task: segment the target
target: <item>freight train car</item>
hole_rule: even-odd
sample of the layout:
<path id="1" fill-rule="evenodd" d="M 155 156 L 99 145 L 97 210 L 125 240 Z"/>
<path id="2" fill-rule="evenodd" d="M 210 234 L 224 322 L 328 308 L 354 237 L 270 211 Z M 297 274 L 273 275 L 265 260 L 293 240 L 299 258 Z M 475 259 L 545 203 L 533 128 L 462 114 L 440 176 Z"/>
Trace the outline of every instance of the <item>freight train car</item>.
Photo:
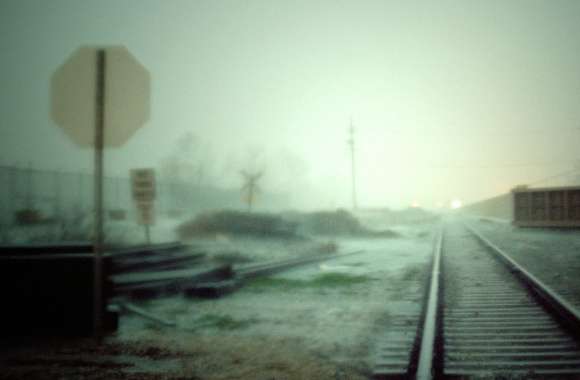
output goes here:
<path id="1" fill-rule="evenodd" d="M 573 187 L 543 188 L 537 188 L 517 187 L 512 190 L 513 198 L 513 225 L 521 227 L 580 227 L 580 186 Z"/>
<path id="2" fill-rule="evenodd" d="M 456 211 L 462 214 L 508 221 L 513 221 L 513 197 L 511 193 L 505 193 L 500 195 L 469 204 L 458 209 Z"/>

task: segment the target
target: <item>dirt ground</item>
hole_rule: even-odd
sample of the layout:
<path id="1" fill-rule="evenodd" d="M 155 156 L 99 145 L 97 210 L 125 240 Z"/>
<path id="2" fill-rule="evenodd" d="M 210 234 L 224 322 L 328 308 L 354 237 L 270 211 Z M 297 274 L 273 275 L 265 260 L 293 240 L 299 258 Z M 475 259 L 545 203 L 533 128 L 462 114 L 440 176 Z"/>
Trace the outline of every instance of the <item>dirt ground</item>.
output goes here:
<path id="1" fill-rule="evenodd" d="M 395 239 L 373 240 L 344 240 L 339 242 L 342 250 L 365 249 L 364 254 L 318 264 L 259 280 L 222 299 L 208 301 L 174 297 L 143 302 L 138 305 L 152 313 L 176 321 L 176 327 L 165 327 L 133 315 L 123 315 L 118 333 L 108 337 L 99 346 L 93 339 L 81 339 L 3 342 L 0 353 L 0 379 L 61 380 L 82 380 L 128 379 L 132 380 L 255 379 L 369 379 L 371 374 L 374 339 L 389 328 L 391 322 L 397 318 L 414 315 L 419 311 L 424 270 L 429 262 L 433 224 L 417 226 L 399 226 L 402 237 Z M 517 229 L 508 224 L 475 219 L 470 222 L 539 278 L 562 293 L 573 292 L 580 295 L 580 281 L 577 275 L 580 265 L 580 234 L 573 231 L 560 231 Z M 235 245 L 242 258 L 250 251 L 253 260 L 260 259 L 275 250 L 281 257 L 307 246 L 300 244 L 283 251 L 281 244 L 249 242 L 242 246 L 232 241 L 218 241 L 215 247 L 222 253 Z"/>
<path id="2" fill-rule="evenodd" d="M 251 283 L 232 294 L 218 300 L 204 300 L 175 297 L 142 302 L 137 305 L 152 313 L 176 322 L 176 327 L 165 327 L 135 315 L 123 315 L 117 332 L 99 345 L 92 339 L 36 340 L 0 343 L 0 379 L 61 380 L 102 380 L 109 379 L 154 380 L 281 379 L 370 379 L 376 337 L 387 331 L 392 320 L 416 316 L 420 309 L 425 270 L 428 266 L 431 250 L 432 226 L 423 224 L 415 228 L 406 226 L 400 239 L 356 239 L 337 241 L 343 251 L 363 249 L 364 253 L 301 268 Z M 254 260 L 270 257 L 274 251 L 278 259 L 310 247 L 308 242 L 285 247 L 278 243 L 249 241 L 241 245 L 229 240 L 216 241 L 216 252 L 228 252 Z"/>
<path id="3" fill-rule="evenodd" d="M 259 280 L 222 299 L 208 301 L 175 297 L 148 301 L 138 304 L 148 311 L 176 322 L 176 328 L 165 327 L 133 315 L 123 315 L 119 332 L 106 338 L 100 346 L 90 339 L 2 342 L 0 354 L 0 379 L 94 380 L 117 379 L 145 380 L 242 379 L 370 379 L 373 357 L 373 341 L 382 333 L 389 330 L 390 323 L 397 318 L 416 315 L 420 308 L 424 270 L 428 266 L 434 225 L 423 224 L 419 226 L 400 226 L 401 237 L 396 239 L 339 241 L 342 250 L 365 249 L 364 254 L 318 264 Z M 580 294 L 580 234 L 574 231 L 562 231 L 517 229 L 508 224 L 475 219 L 470 222 L 530 271 L 562 294 Z M 272 251 L 281 252 L 281 245 L 269 243 L 262 246 L 253 240 L 244 246 L 236 245 L 242 257 L 253 250 L 252 260 L 260 259 Z M 236 242 L 220 241 L 217 252 L 227 251 Z M 288 249 L 288 253 L 306 245 L 298 245 Z"/>
<path id="4" fill-rule="evenodd" d="M 2 353 L 2 368 L 0 379 L 27 379 L 32 380 L 75 379 L 107 380 L 112 379 L 137 380 L 252 379 L 354 379 L 364 379 L 368 377 L 352 369 L 338 366 L 328 359 L 304 350 L 302 346 L 290 339 L 278 339 L 270 337 L 253 337 L 249 338 L 221 336 L 199 336 L 189 333 L 160 331 L 157 335 L 151 334 L 148 340 L 138 339 L 121 343 L 109 338 L 101 346 L 91 339 L 46 342 L 40 345 Z"/>

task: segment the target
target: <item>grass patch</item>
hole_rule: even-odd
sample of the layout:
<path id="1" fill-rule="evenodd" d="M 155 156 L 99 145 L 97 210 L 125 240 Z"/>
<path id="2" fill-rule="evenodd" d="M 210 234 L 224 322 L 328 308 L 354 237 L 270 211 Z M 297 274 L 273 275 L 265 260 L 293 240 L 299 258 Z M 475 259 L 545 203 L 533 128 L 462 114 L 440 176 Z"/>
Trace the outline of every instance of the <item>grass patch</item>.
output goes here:
<path id="1" fill-rule="evenodd" d="M 143 327 L 145 330 L 157 332 L 163 331 L 165 327 L 158 323 L 150 321 L 146 321 Z"/>
<path id="2" fill-rule="evenodd" d="M 319 275 L 314 279 L 312 281 L 313 286 L 328 287 L 346 286 L 350 286 L 368 282 L 374 280 L 370 277 L 365 275 L 351 275 L 343 273 L 328 273 Z"/>
<path id="3" fill-rule="evenodd" d="M 264 290 L 273 290 L 277 289 L 282 290 L 305 289 L 342 288 L 369 282 L 370 281 L 374 281 L 374 279 L 365 275 L 353 275 L 341 273 L 328 273 L 324 274 L 321 274 L 310 280 L 305 280 L 267 277 L 257 278 L 248 283 L 248 287 L 251 289 Z"/>
<path id="4" fill-rule="evenodd" d="M 277 289 L 275 288 L 284 289 L 292 289 L 301 288 L 305 287 L 304 281 L 300 280 L 289 279 L 279 278 L 263 277 L 259 277 L 251 280 L 247 285 L 248 288 L 253 289 L 260 289 L 258 290 L 267 289 Z"/>
<path id="5" fill-rule="evenodd" d="M 403 281 L 417 281 L 421 278 L 419 277 L 426 275 L 426 271 L 424 267 L 416 266 L 413 267 L 409 268 L 406 268 L 401 277 L 402 282 Z"/>
<path id="6" fill-rule="evenodd" d="M 396 276 L 389 278 L 388 283 L 388 287 L 389 299 L 394 301 L 407 300 L 412 300 L 414 296 L 409 295 L 417 291 L 420 294 L 421 285 L 426 279 L 428 275 L 426 268 L 420 265 L 415 265 L 407 268 Z"/>
<path id="7" fill-rule="evenodd" d="M 213 328 L 224 330 L 232 330 L 244 328 L 256 321 L 248 319 L 246 320 L 238 320 L 226 315 L 212 314 L 208 314 L 203 316 L 196 320 L 196 327 Z"/>

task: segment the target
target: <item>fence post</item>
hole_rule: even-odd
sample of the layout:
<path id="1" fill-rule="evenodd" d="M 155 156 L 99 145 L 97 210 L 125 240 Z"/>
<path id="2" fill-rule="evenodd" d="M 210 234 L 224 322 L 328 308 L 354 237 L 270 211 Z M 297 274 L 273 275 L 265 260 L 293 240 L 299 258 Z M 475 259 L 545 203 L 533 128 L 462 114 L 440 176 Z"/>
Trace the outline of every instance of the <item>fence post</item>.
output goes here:
<path id="1" fill-rule="evenodd" d="M 26 209 L 29 210 L 33 207 L 33 203 L 32 199 L 33 195 L 33 187 L 32 168 L 31 164 L 29 161 L 28 166 L 26 172 L 26 189 L 25 201 Z"/>
<path id="2" fill-rule="evenodd" d="M 54 202 L 53 207 L 54 205 L 54 216 L 55 222 L 60 223 L 61 219 L 62 221 L 61 209 L 60 188 L 61 190 L 60 181 L 60 173 L 58 170 L 54 170 L 53 174 L 54 192 L 54 196 L 53 200 Z"/>
<path id="3" fill-rule="evenodd" d="M 83 174 L 80 170 L 78 176 L 78 210 L 77 210 L 79 213 L 82 212 L 83 206 Z"/>

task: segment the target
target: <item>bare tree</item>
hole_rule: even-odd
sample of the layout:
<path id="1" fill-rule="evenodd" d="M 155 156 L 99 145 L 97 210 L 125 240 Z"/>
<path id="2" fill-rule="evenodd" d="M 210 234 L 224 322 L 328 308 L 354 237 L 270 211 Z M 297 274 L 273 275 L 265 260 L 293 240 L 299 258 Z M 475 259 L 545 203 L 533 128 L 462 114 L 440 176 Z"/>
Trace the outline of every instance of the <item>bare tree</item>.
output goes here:
<path id="1" fill-rule="evenodd" d="M 200 139 L 190 132 L 187 132 L 177 140 L 175 149 L 170 156 L 163 161 L 161 169 L 164 177 L 172 181 L 183 183 L 189 183 L 200 186 L 210 182 L 210 171 L 211 162 L 209 148 L 203 145 Z"/>
<path id="2" fill-rule="evenodd" d="M 256 196 L 260 191 L 257 183 L 262 177 L 265 171 L 265 166 L 264 162 L 265 160 L 263 148 L 256 146 L 246 148 L 245 157 L 241 160 L 244 164 L 242 168 L 239 172 L 242 176 L 244 182 L 241 190 L 242 192 L 242 199 L 247 203 L 249 212 L 251 212 L 256 200 Z"/>
<path id="3" fill-rule="evenodd" d="M 259 179 L 263 176 L 263 172 L 257 172 L 251 173 L 247 171 L 243 170 L 239 173 L 243 176 L 244 182 L 242 189 L 243 200 L 244 199 L 248 205 L 248 211 L 251 212 L 255 200 L 256 194 L 259 190 L 257 183 Z"/>
<path id="4" fill-rule="evenodd" d="M 176 141 L 175 148 L 171 154 L 161 162 L 161 175 L 167 183 L 166 188 L 172 200 L 173 206 L 178 208 L 172 211 L 183 208 L 189 203 L 189 194 L 184 189 L 190 185 L 200 187 L 209 184 L 211 181 L 210 169 L 211 163 L 209 156 L 208 147 L 203 145 L 200 139 L 190 132 L 187 132 Z"/>

